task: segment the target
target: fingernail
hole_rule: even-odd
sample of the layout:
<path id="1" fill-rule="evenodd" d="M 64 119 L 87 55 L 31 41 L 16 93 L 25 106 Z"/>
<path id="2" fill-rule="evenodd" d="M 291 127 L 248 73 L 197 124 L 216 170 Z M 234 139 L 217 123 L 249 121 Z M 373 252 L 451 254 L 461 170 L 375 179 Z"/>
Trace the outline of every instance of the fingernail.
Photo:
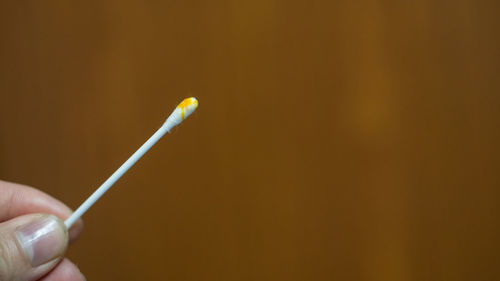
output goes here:
<path id="1" fill-rule="evenodd" d="M 55 216 L 49 215 L 51 216 L 45 216 L 19 228 L 16 233 L 17 239 L 23 249 L 26 256 L 33 267 L 49 262 L 63 253 L 66 247 L 67 241 L 67 231 L 63 224 Z"/>

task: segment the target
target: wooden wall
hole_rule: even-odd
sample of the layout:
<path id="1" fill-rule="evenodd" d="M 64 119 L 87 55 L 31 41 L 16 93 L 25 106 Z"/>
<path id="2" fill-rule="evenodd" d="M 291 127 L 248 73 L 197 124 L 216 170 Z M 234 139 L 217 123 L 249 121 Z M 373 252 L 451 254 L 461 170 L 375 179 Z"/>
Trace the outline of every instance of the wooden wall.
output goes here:
<path id="1" fill-rule="evenodd" d="M 187 96 L 196 96 L 201 103 L 196 113 L 159 143 L 85 215 L 86 229 L 78 242 L 67 252 L 90 280 L 496 280 L 500 279 L 500 45 L 499 1 L 284 1 L 1 1 L 0 11 L 0 178 L 38 187 L 75 208 L 159 127 L 177 103 Z"/>

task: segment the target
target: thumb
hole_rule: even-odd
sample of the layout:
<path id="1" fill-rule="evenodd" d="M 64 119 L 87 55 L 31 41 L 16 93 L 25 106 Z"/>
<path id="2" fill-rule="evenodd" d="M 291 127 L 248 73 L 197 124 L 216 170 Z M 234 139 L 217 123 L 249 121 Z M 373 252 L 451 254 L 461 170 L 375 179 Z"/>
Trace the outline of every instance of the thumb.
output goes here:
<path id="1" fill-rule="evenodd" d="M 18 217 L 0 224 L 0 280 L 35 280 L 41 277 L 47 273 L 60 261 L 63 254 L 67 247 L 68 241 L 68 232 L 63 222 L 53 215 L 35 214 Z"/>

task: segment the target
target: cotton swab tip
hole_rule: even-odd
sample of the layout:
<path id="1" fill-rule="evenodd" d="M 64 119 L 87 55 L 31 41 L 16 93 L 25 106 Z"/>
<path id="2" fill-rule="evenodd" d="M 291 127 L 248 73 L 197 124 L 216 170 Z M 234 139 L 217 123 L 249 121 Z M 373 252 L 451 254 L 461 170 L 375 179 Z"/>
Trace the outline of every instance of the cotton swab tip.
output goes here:
<path id="1" fill-rule="evenodd" d="M 181 110 L 181 119 L 183 120 L 193 113 L 196 109 L 198 106 L 198 101 L 196 98 L 192 97 L 191 97 L 183 100 L 177 107 L 178 108 Z"/>
<path id="2" fill-rule="evenodd" d="M 195 111 L 198 106 L 198 101 L 195 97 L 191 97 L 183 100 L 175 109 L 172 113 L 167 119 L 164 125 L 165 126 L 170 130 L 173 127 L 179 124 L 190 115 Z"/>

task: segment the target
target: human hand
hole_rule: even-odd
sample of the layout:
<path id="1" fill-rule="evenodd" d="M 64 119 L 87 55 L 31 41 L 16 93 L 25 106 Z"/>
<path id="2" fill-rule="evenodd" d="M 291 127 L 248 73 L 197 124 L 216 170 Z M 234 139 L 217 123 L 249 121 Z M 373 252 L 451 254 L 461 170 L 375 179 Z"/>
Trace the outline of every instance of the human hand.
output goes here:
<path id="1" fill-rule="evenodd" d="M 85 279 L 76 266 L 63 256 L 68 244 L 75 240 L 83 228 L 83 222 L 80 220 L 75 223 L 68 232 L 62 220 L 70 216 L 71 210 L 61 202 L 43 192 L 27 186 L 0 181 L 0 281 L 18 280 L 23 281 L 39 280 L 48 281 L 81 281 Z"/>

